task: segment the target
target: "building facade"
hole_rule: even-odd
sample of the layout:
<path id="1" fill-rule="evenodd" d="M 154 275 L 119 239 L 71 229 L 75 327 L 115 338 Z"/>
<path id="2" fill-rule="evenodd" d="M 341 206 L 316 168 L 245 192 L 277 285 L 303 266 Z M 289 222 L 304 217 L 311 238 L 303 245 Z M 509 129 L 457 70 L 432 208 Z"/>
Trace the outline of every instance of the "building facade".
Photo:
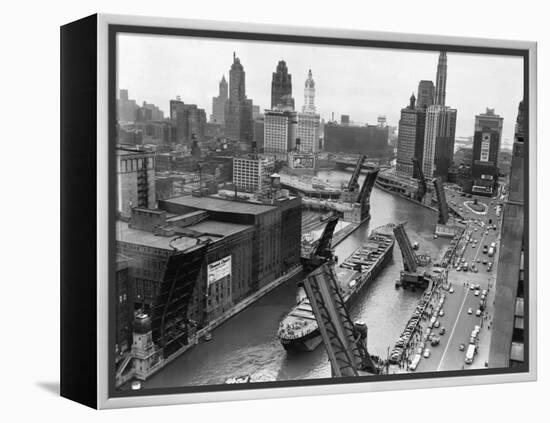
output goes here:
<path id="1" fill-rule="evenodd" d="M 434 104 L 426 108 L 426 119 L 424 149 L 422 167 L 425 176 L 429 178 L 435 177 L 439 177 L 444 181 L 448 181 L 448 173 L 453 161 L 456 126 L 457 111 L 445 105 L 446 93 L 447 69 L 447 59 L 446 52 L 442 51 L 439 55 L 437 68 Z"/>
<path id="2" fill-rule="evenodd" d="M 320 133 L 319 129 L 320 123 L 320 115 L 313 113 L 297 113 L 296 138 L 300 140 L 299 149 L 300 152 L 309 153 L 315 153 L 319 151 L 319 139 Z"/>
<path id="3" fill-rule="evenodd" d="M 117 213 L 121 218 L 130 219 L 132 212 L 132 208 L 137 207 L 154 208 L 156 204 L 155 169 L 155 160 L 154 153 L 149 153 L 142 150 L 119 146 L 116 150 L 117 166 Z"/>
<path id="4" fill-rule="evenodd" d="M 225 110 L 225 122 L 226 128 L 225 133 L 227 138 L 234 141 L 245 141 L 250 142 L 253 132 L 252 108 L 253 108 L 252 100 L 246 99 L 245 82 L 245 72 L 240 60 L 234 53 L 233 56 L 233 62 L 229 74 L 229 97 L 226 103 Z"/>
<path id="5" fill-rule="evenodd" d="M 426 118 L 422 168 L 424 175 L 429 178 L 436 177 L 441 177 L 443 181 L 447 181 L 448 177 L 448 173 L 451 166 L 454 152 L 454 144 L 456 128 L 456 123 L 457 111 L 446 106 L 433 105 L 426 110 Z"/>
<path id="6" fill-rule="evenodd" d="M 273 171 L 274 167 L 274 160 L 272 156 L 266 157 L 249 158 L 239 157 L 233 157 L 233 183 L 237 189 L 241 191 L 252 192 L 261 191 L 270 185 L 270 175 Z"/>
<path id="7" fill-rule="evenodd" d="M 290 150 L 295 148 L 297 117 L 297 113 L 289 110 L 266 110 L 264 114 L 264 153 L 274 153 L 285 154 Z"/>
<path id="8" fill-rule="evenodd" d="M 473 152 L 471 169 L 473 180 L 472 192 L 489 195 L 492 195 L 497 185 L 499 172 L 498 165 L 503 124 L 503 118 L 496 114 L 493 109 L 486 108 L 486 113 L 475 116 L 475 129 L 473 143 Z"/>
<path id="9" fill-rule="evenodd" d="M 388 127 L 380 127 L 376 125 L 356 126 L 358 125 L 342 125 L 335 123 L 329 123 L 324 126 L 324 150 L 327 152 L 338 153 L 361 154 L 365 154 L 371 157 L 384 157 L 389 153 L 388 144 Z"/>
<path id="10" fill-rule="evenodd" d="M 228 85 L 224 75 L 222 78 L 219 84 L 219 93 L 217 97 L 213 97 L 212 102 L 212 114 L 210 120 L 212 123 L 225 124 L 225 105 L 228 99 Z"/>
<path id="11" fill-rule="evenodd" d="M 134 100 L 129 99 L 127 89 L 119 89 L 119 97 L 117 100 L 117 122 L 123 122 L 132 123 L 137 121 L 137 114 L 139 107 Z"/>
<path id="12" fill-rule="evenodd" d="M 516 123 L 508 190 L 508 198 L 504 204 L 500 248 L 497 273 L 498 287 L 495 294 L 495 309 L 489 355 L 489 368 L 523 367 L 527 358 L 525 352 L 526 331 L 524 309 L 524 293 L 528 291 L 526 276 L 528 272 L 529 261 L 525 255 L 525 212 L 524 207 L 526 190 L 525 183 L 525 145 L 528 141 L 524 126 L 524 117 L 523 102 L 520 102 Z"/>
<path id="13" fill-rule="evenodd" d="M 432 81 L 426 80 L 421 80 L 418 85 L 417 98 L 417 106 L 424 109 L 434 104 L 435 94 L 435 87 Z"/>
<path id="14" fill-rule="evenodd" d="M 137 115 L 137 121 L 139 122 L 162 121 L 164 118 L 164 112 L 157 106 L 153 104 L 144 101 L 141 107 L 138 108 Z"/>
<path id="15" fill-rule="evenodd" d="M 288 73 L 288 69 L 285 61 L 281 59 L 278 63 L 276 70 L 272 75 L 271 96 L 271 109 L 276 109 L 283 105 L 289 107 L 294 111 L 294 98 L 292 98 L 292 76 Z"/>
<path id="16" fill-rule="evenodd" d="M 424 136 L 426 116 L 426 110 L 422 107 L 417 107 L 414 94 L 411 95 L 409 106 L 401 110 L 401 116 L 399 124 L 397 147 L 396 171 L 400 176 L 409 177 L 418 177 L 417 173 L 413 165 L 412 159 L 415 158 L 422 164 L 424 149 Z"/>
<path id="17" fill-rule="evenodd" d="M 190 145 L 193 140 L 193 134 L 199 142 L 205 141 L 206 125 L 206 114 L 204 110 L 193 104 L 185 104 L 178 96 L 175 100 L 170 100 L 170 117 L 172 124 L 175 129 L 175 142 L 179 144 L 185 144 Z"/>
<path id="18" fill-rule="evenodd" d="M 305 113 L 316 113 L 315 100 L 315 83 L 312 76 L 311 68 L 308 72 L 308 76 L 305 82 L 304 93 L 304 103 L 302 111 Z"/>

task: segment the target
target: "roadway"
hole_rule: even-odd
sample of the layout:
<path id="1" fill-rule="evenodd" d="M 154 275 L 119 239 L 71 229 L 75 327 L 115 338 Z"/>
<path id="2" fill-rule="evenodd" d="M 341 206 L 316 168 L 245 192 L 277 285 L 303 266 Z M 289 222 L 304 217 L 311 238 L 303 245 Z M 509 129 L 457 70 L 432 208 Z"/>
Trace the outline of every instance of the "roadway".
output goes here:
<path id="1" fill-rule="evenodd" d="M 496 203 L 489 198 L 475 196 L 471 198 L 461 197 L 459 193 L 447 192 L 448 202 L 457 208 L 461 208 L 466 221 L 466 230 L 457 250 L 461 262 L 476 265 L 477 273 L 471 269 L 457 271 L 455 266 L 449 266 L 448 281 L 453 288 L 454 294 L 441 287 L 433 298 L 434 304 L 444 294 L 445 298 L 442 308 L 444 316 L 439 317 L 440 328 L 436 329 L 438 334 L 441 327 L 446 329 L 445 335 L 440 335 L 440 344 L 436 346 L 426 345 L 431 351 L 430 358 L 422 358 L 415 372 L 421 372 L 475 368 L 483 368 L 488 357 L 491 332 L 489 323 L 494 313 L 494 300 L 500 233 L 500 212 L 497 216 Z M 464 360 L 471 332 L 476 324 L 481 326 L 478 340 L 478 351 L 472 364 L 465 364 Z M 479 290 L 488 290 L 486 308 L 480 317 L 475 316 L 480 304 L 481 293 L 476 297 L 475 290 L 470 289 L 471 284 L 479 286 Z M 486 205 L 485 211 L 472 210 L 466 205 L 477 198 L 478 202 Z M 486 244 L 488 249 L 492 241 L 497 244 L 495 255 L 491 258 L 482 250 Z M 496 230 L 486 228 L 489 219 L 497 226 Z M 494 263 L 492 269 L 488 271 L 488 266 L 483 264 L 483 259 Z M 464 344 L 465 350 L 460 352 L 459 345 Z M 471 240 L 466 243 L 467 234 L 471 234 Z M 462 255 L 460 245 L 465 245 Z M 457 263 L 457 259 L 453 258 L 453 264 Z M 426 327 L 427 321 L 423 321 L 423 326 Z M 468 314 L 470 308 L 472 313 Z"/>

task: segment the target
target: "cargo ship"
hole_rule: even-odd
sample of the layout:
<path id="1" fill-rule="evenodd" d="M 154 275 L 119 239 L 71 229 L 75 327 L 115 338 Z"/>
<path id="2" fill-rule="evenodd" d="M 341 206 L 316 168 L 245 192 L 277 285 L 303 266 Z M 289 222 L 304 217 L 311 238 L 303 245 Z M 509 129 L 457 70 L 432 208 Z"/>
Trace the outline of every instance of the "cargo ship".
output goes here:
<path id="1" fill-rule="evenodd" d="M 393 233 L 393 225 L 390 224 L 374 229 L 365 243 L 343 262 L 334 268 L 334 272 L 337 278 L 343 300 L 347 306 L 351 307 L 361 292 L 380 272 L 392 258 L 395 239 Z M 313 351 L 322 341 L 317 323 L 310 303 L 306 295 L 302 295 L 297 304 L 280 322 L 278 332 L 278 338 L 285 349 L 291 351 Z"/>

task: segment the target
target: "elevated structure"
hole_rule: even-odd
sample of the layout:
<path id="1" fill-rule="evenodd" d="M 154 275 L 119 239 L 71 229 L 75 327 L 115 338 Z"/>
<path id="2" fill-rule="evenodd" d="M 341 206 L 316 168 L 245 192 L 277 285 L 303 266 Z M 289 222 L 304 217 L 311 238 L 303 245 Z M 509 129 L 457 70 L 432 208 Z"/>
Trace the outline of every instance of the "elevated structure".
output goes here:
<path id="1" fill-rule="evenodd" d="M 153 342 L 161 348 L 163 357 L 166 358 L 188 343 L 187 324 L 187 311 L 191 302 L 193 293 L 199 273 L 206 257 L 208 243 L 197 241 L 197 247 L 192 251 L 180 251 L 173 247 L 176 251 L 168 259 L 164 269 L 163 282 L 160 286 L 160 291 L 151 307 L 151 322 Z"/>
<path id="2" fill-rule="evenodd" d="M 358 183 L 358 179 L 360 175 L 363 163 L 364 163 L 366 159 L 366 155 L 360 155 L 351 177 L 349 181 L 347 189 L 350 191 L 354 191 L 359 187 Z"/>
<path id="3" fill-rule="evenodd" d="M 397 224 L 394 229 L 394 233 L 400 247 L 403 259 L 404 270 L 407 272 L 416 272 L 419 263 L 416 254 L 413 249 L 412 245 L 408 236 L 404 228 L 404 224 Z"/>
<path id="4" fill-rule="evenodd" d="M 440 177 L 433 178 L 434 187 L 436 194 L 438 205 L 438 209 L 439 213 L 438 218 L 438 223 L 442 225 L 446 225 L 449 219 L 449 210 L 442 181 Z"/>
<path id="5" fill-rule="evenodd" d="M 311 244 L 303 245 L 301 261 L 305 270 L 310 271 L 333 259 L 332 241 L 335 228 L 336 228 L 339 218 L 339 213 L 333 213 L 329 218 L 321 236 L 317 241 Z"/>
<path id="6" fill-rule="evenodd" d="M 364 323 L 354 324 L 346 308 L 337 283 L 332 267 L 326 264 L 311 272 L 304 281 L 304 287 L 317 322 L 331 365 L 333 377 L 359 376 L 361 371 L 365 371 L 371 374 L 377 374 L 379 371 L 368 352 L 366 344 L 367 340 L 367 327 Z"/>
<path id="7" fill-rule="evenodd" d="M 414 199 L 417 201 L 422 202 L 426 194 L 427 190 L 427 186 L 426 182 L 420 163 L 416 158 L 412 158 L 413 165 L 415 172 L 418 176 L 418 188 L 414 195 Z"/>
<path id="8" fill-rule="evenodd" d="M 400 247 L 403 260 L 403 265 L 404 269 L 400 274 L 400 280 L 396 282 L 396 287 L 409 287 L 414 288 L 418 287 L 425 288 L 429 283 L 428 275 L 425 269 L 429 262 L 429 258 L 424 255 L 418 255 L 415 253 L 409 238 L 406 232 L 403 224 L 398 224 L 393 229 L 395 237 Z"/>

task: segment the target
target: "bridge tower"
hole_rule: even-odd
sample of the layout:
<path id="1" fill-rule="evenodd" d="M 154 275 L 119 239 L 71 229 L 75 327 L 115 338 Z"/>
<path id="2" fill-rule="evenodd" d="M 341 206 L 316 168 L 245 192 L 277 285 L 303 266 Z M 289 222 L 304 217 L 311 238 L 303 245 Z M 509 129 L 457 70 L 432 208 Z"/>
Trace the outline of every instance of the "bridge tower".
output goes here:
<path id="1" fill-rule="evenodd" d="M 410 287 L 414 288 L 418 287 L 425 288 L 429 283 L 429 277 L 423 268 L 429 263 L 429 257 L 425 255 L 418 256 L 414 251 L 409 238 L 406 232 L 403 224 L 399 224 L 394 227 L 393 231 L 400 248 L 403 259 L 403 271 L 400 272 L 400 280 L 396 282 L 396 287 L 402 286 L 405 288 Z"/>

